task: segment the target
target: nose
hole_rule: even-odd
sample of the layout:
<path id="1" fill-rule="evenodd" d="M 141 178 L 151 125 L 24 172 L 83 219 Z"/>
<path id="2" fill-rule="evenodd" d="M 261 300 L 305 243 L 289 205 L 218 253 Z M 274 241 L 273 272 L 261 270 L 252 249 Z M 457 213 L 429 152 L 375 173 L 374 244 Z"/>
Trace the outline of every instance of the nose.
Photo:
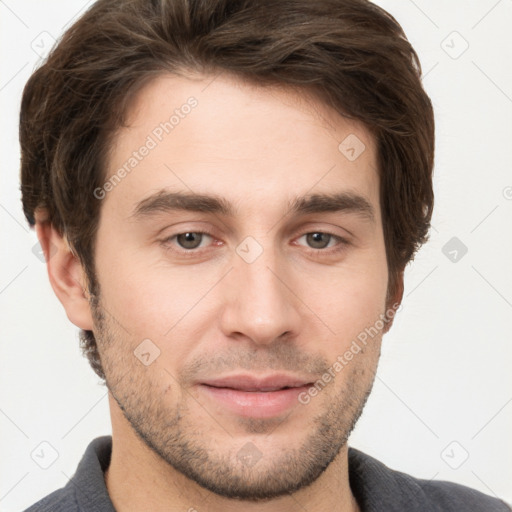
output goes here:
<path id="1" fill-rule="evenodd" d="M 280 260 L 271 249 L 265 249 L 258 258 L 250 263 L 235 254 L 233 259 L 234 267 L 224 285 L 224 305 L 220 318 L 221 328 L 225 336 L 232 338 L 248 339 L 257 345 L 267 345 L 272 343 L 280 337 L 294 338 L 300 330 L 301 318 L 299 309 L 302 303 L 299 298 L 300 290 L 294 290 L 292 273 L 284 260 Z"/>

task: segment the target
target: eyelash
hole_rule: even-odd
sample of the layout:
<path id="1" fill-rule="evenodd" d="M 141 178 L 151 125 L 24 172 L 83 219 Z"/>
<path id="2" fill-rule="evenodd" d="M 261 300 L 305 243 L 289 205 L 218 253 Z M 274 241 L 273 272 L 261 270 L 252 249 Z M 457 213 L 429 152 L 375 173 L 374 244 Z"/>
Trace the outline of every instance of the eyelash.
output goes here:
<path id="1" fill-rule="evenodd" d="M 330 242 L 332 238 L 337 240 L 338 244 L 332 248 L 317 249 L 304 247 L 310 255 L 314 256 L 329 255 L 335 255 L 346 249 L 346 246 L 351 244 L 344 238 L 329 232 L 317 230 L 315 231 L 309 231 L 302 234 L 299 238 L 309 234 L 320 233 L 331 237 Z M 186 231 L 175 234 L 162 240 L 161 243 L 165 250 L 177 253 L 185 257 L 194 257 L 203 252 L 201 249 L 182 249 L 178 250 L 171 247 L 171 242 L 179 236 L 188 233 L 207 235 L 214 239 L 216 239 L 212 232 L 205 230 L 200 231 Z"/>

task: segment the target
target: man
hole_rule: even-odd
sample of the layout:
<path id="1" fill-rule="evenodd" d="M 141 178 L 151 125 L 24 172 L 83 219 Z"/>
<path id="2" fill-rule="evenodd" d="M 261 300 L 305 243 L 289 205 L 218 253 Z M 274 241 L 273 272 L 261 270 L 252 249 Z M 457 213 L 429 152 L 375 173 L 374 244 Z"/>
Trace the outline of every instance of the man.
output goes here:
<path id="1" fill-rule="evenodd" d="M 108 388 L 113 434 L 92 440 L 71 482 L 27 510 L 134 511 L 220 510 L 451 511 L 507 511 L 505 503 L 454 483 L 421 481 L 390 469 L 346 444 L 374 382 L 383 334 L 388 331 L 402 299 L 404 267 L 427 238 L 433 204 L 434 119 L 431 104 L 421 85 L 419 60 L 396 21 L 384 11 L 365 0 L 189 1 L 100 0 L 66 33 L 45 64 L 33 74 L 24 91 L 20 121 L 23 207 L 45 251 L 50 281 L 71 322 L 81 329 L 82 349 Z"/>

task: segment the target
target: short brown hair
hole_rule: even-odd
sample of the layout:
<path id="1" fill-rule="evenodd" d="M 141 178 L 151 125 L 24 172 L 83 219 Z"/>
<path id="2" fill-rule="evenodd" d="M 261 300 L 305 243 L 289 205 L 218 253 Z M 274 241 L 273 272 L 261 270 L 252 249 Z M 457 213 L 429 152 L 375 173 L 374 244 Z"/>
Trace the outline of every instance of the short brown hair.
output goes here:
<path id="1" fill-rule="evenodd" d="M 66 237 L 84 267 L 92 297 L 99 291 L 94 268 L 94 250 L 101 203 L 92 192 L 105 182 L 109 148 L 117 129 L 124 124 L 130 99 L 148 80 L 162 73 L 180 74 L 186 70 L 209 74 L 227 72 L 254 84 L 287 86 L 313 92 L 316 97 L 345 117 L 360 120 L 376 138 L 380 181 L 380 198 L 389 275 L 388 297 L 393 297 L 401 273 L 421 245 L 427 241 L 433 207 L 434 117 L 431 103 L 421 84 L 421 67 L 418 57 L 397 21 L 386 11 L 366 0 L 99 0 L 68 30 L 43 64 L 31 76 L 24 89 L 20 113 L 21 187 L 24 213 L 29 223 L 34 226 L 36 208 L 45 209 L 53 226 Z M 103 380 L 104 376 L 93 332 L 81 330 L 81 348 L 95 371 Z"/>

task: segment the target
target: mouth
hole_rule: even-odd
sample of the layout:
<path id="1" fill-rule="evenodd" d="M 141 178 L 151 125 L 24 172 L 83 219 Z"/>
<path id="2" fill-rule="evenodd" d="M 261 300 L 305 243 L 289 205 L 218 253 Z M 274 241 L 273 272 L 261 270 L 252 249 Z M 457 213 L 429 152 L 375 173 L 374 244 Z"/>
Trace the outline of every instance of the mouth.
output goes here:
<path id="1" fill-rule="evenodd" d="M 204 381 L 200 383 L 211 387 L 233 389 L 241 391 L 254 392 L 268 392 L 302 387 L 311 384 L 307 379 L 283 374 L 275 374 L 260 378 L 249 375 L 234 375 L 221 378 Z"/>
<path id="2" fill-rule="evenodd" d="M 298 398 L 299 394 L 306 391 L 313 383 L 309 380 L 281 374 L 276 374 L 262 378 L 246 375 L 235 375 L 201 382 L 199 386 L 209 399 L 222 408 L 222 412 L 228 410 L 239 416 L 257 418 L 271 418 L 285 413 L 295 405 L 298 405 Z"/>
<path id="3" fill-rule="evenodd" d="M 208 386 L 216 388 L 232 389 L 234 390 L 248 392 L 270 392 L 277 391 L 285 389 L 292 389 L 301 386 L 296 386 L 274 387 L 266 387 L 244 388 L 239 388 L 227 386 L 218 386 L 208 385 Z"/>

